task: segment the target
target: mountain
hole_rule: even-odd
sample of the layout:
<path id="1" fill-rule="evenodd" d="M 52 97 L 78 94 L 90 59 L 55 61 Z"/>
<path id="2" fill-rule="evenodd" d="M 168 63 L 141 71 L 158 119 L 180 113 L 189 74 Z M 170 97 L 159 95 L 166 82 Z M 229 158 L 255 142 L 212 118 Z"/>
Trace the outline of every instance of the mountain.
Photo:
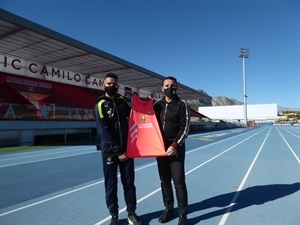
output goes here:
<path id="1" fill-rule="evenodd" d="M 300 108 L 286 107 L 280 107 L 283 112 L 300 112 Z"/>
<path id="2" fill-rule="evenodd" d="M 236 105 L 241 105 L 244 103 L 242 102 L 241 102 L 235 99 L 226 97 L 224 96 L 217 96 L 219 97 L 215 97 L 211 99 L 212 106 L 219 106 Z"/>
<path id="3" fill-rule="evenodd" d="M 190 106 L 193 109 L 197 111 L 198 111 L 198 107 L 203 106 L 217 106 L 236 105 L 241 105 L 244 103 L 235 99 L 222 96 L 213 97 L 209 96 L 206 92 L 200 89 L 201 90 L 197 90 L 207 96 L 207 98 L 206 99 L 194 100 L 188 100 L 187 102 Z"/>

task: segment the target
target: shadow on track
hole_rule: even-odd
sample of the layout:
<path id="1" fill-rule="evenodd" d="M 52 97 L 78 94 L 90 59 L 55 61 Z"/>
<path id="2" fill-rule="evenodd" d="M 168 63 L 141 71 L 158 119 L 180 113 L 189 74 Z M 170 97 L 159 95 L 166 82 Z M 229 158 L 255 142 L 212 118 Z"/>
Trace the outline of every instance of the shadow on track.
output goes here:
<path id="1" fill-rule="evenodd" d="M 295 183 L 293 184 L 279 184 L 256 186 L 247 188 L 238 192 L 233 192 L 216 196 L 202 201 L 200 202 L 189 205 L 189 213 L 196 212 L 207 209 L 215 207 L 223 207 L 221 209 L 192 218 L 189 218 L 189 224 L 197 224 L 202 220 L 206 220 L 211 218 L 225 214 L 228 209 L 231 212 L 235 211 L 254 205 L 258 205 L 284 197 L 294 193 L 300 190 L 300 183 Z M 147 214 L 140 215 L 140 219 L 142 220 L 144 225 L 149 224 L 151 220 L 155 220 L 155 222 L 162 212 L 161 210 Z M 238 193 L 238 198 L 233 202 L 232 202 L 233 198 Z M 120 221 L 120 225 L 127 224 L 124 219 L 123 221 Z M 231 203 L 235 203 L 230 210 Z M 174 219 L 177 223 L 177 214 Z M 177 210 L 175 208 L 175 213 Z"/>

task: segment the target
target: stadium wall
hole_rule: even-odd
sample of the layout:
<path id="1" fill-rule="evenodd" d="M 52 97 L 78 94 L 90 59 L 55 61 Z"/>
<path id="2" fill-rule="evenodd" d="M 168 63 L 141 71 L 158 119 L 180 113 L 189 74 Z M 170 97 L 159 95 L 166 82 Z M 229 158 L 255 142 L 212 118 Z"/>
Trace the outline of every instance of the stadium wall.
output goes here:
<path id="1" fill-rule="evenodd" d="M 79 142 L 87 142 L 96 140 L 96 136 L 95 121 L 47 121 L 43 120 L 39 121 L 23 120 L 0 120 L 0 147 L 21 146 L 46 145 L 52 145 L 57 143 L 61 144 L 65 144 Z"/>

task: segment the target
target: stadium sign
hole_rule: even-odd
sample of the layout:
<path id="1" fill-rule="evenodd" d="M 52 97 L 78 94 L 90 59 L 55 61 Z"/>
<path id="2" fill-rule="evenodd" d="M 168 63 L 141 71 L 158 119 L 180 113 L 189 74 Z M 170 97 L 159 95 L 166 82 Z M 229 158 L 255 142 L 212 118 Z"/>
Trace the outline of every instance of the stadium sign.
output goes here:
<path id="1" fill-rule="evenodd" d="M 12 57 L 8 56 L 0 55 L 0 71 L 6 73 L 24 76 L 40 79 L 69 84 L 78 86 L 91 88 L 98 89 L 102 89 L 102 79 L 88 75 L 83 74 L 70 71 L 48 65 L 43 65 L 38 63 L 25 60 L 18 57 Z"/>

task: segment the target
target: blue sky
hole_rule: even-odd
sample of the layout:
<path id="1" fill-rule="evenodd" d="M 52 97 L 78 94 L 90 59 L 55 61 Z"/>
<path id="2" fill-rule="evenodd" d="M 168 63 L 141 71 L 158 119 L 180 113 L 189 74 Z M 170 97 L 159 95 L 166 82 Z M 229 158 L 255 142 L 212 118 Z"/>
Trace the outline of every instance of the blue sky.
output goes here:
<path id="1" fill-rule="evenodd" d="M 0 0 L 0 7 L 6 10 L 58 32 L 150 70 L 164 76 L 173 75 L 183 84 L 197 90 L 202 89 L 212 97 L 223 96 L 243 101 L 243 88 L 242 59 L 238 57 L 240 48 L 245 47 L 250 48 L 250 56 L 246 61 L 246 77 L 248 104 L 260 104 L 275 103 L 283 107 L 295 107 L 300 108 L 300 5 L 298 0 L 149 0 L 20 0 Z"/>

